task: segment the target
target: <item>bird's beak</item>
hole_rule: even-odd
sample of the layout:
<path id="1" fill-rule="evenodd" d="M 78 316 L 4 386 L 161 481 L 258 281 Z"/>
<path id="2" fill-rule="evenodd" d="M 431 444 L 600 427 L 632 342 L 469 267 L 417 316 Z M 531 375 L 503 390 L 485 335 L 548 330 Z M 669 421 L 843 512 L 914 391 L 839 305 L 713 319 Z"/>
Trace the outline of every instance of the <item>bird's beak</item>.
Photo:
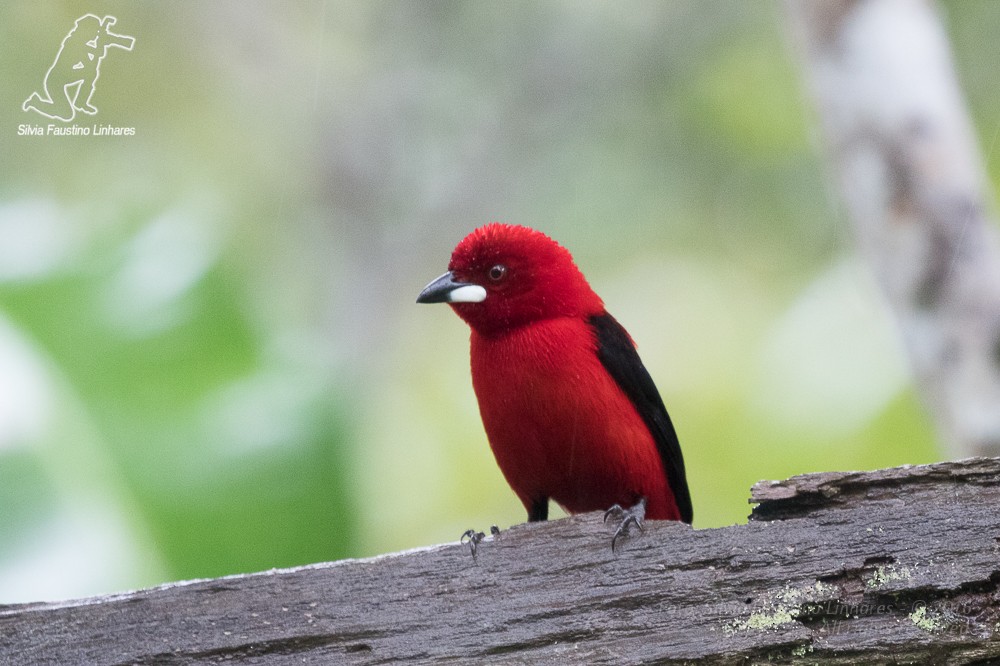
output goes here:
<path id="1" fill-rule="evenodd" d="M 478 303 L 484 301 L 487 295 L 486 289 L 477 284 L 455 281 L 453 273 L 447 272 L 428 284 L 417 297 L 416 303 Z"/>

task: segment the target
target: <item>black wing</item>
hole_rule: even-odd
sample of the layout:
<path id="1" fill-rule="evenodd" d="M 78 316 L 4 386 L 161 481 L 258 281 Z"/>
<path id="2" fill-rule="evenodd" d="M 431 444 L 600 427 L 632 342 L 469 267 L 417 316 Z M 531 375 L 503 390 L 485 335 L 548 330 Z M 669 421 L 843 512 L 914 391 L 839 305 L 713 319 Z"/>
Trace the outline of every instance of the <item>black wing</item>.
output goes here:
<path id="1" fill-rule="evenodd" d="M 589 317 L 589 323 L 597 336 L 599 360 L 634 405 L 653 436 L 682 520 L 687 523 L 692 523 L 693 512 L 680 445 L 671 420 L 652 379 L 642 363 L 634 346 L 626 331 L 609 313 Z"/>

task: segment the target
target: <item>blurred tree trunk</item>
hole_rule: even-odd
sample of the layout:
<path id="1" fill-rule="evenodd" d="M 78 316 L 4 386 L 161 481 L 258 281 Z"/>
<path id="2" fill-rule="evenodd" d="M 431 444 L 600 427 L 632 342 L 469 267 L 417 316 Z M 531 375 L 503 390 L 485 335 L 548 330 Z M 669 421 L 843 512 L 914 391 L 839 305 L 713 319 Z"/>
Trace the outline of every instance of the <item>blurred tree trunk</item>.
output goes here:
<path id="1" fill-rule="evenodd" d="M 898 320 L 916 376 L 918 389 L 933 415 L 943 439 L 957 455 L 1000 455 L 1000 255 L 996 228 L 986 213 L 990 203 L 983 163 L 953 65 L 951 52 L 938 6 L 924 0 L 838 0 L 815 2 L 787 0 L 785 6 L 804 72 L 817 109 L 831 165 L 862 250 Z"/>

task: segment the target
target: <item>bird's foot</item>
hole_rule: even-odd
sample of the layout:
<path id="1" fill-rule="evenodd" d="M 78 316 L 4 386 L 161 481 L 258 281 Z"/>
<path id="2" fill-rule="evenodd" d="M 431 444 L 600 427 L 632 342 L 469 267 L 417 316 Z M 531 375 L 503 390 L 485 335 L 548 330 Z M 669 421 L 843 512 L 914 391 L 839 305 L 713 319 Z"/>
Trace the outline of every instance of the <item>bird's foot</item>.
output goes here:
<path id="1" fill-rule="evenodd" d="M 612 539 L 612 551 L 616 552 L 619 539 L 624 539 L 628 537 L 631 526 L 635 525 L 641 533 L 643 518 L 644 520 L 647 501 L 644 496 L 633 506 L 626 509 L 617 504 L 609 508 L 604 514 L 604 522 L 607 523 L 609 517 L 612 517 L 618 524 Z"/>
<path id="2" fill-rule="evenodd" d="M 477 551 L 479 543 L 481 543 L 485 537 L 484 532 L 479 532 L 473 529 L 468 529 L 461 535 L 460 543 L 469 545 L 471 554 L 474 560 L 477 558 Z M 496 525 L 492 525 L 490 530 L 491 534 L 494 538 L 498 538 L 500 534 L 500 530 Z"/>
<path id="3" fill-rule="evenodd" d="M 474 560 L 477 558 L 477 552 L 478 544 L 485 538 L 485 534 L 472 529 L 467 529 L 462 535 L 460 539 L 460 543 L 467 544 L 469 545 L 471 554 Z"/>

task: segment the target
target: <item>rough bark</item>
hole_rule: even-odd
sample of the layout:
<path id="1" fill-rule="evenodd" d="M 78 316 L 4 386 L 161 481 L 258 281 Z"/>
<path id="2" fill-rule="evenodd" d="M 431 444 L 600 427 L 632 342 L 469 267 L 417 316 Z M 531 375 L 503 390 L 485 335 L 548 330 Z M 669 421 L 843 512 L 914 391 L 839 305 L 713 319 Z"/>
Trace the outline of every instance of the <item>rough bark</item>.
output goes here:
<path id="1" fill-rule="evenodd" d="M 475 560 L 466 545 L 450 544 L 393 555 L 186 583 L 66 603 L 0 607 L 0 664 L 265 664 L 500 663 L 679 664 L 702 658 L 704 663 L 737 664 L 770 660 L 787 663 L 955 664 L 1000 658 L 1000 458 L 971 460 L 869 472 L 812 474 L 754 486 L 752 501 L 758 503 L 748 524 L 700 531 L 678 523 L 650 521 L 614 555 L 599 513 L 519 526 L 481 543 Z"/>
<path id="2" fill-rule="evenodd" d="M 833 173 L 862 249 L 899 324 L 920 390 L 945 440 L 956 455 L 1000 455 L 1000 251 L 995 224 L 988 216 L 991 200 L 982 159 L 956 75 L 948 41 L 937 6 L 927 0 L 787 0 L 785 5 L 809 87 L 813 94 Z"/>

